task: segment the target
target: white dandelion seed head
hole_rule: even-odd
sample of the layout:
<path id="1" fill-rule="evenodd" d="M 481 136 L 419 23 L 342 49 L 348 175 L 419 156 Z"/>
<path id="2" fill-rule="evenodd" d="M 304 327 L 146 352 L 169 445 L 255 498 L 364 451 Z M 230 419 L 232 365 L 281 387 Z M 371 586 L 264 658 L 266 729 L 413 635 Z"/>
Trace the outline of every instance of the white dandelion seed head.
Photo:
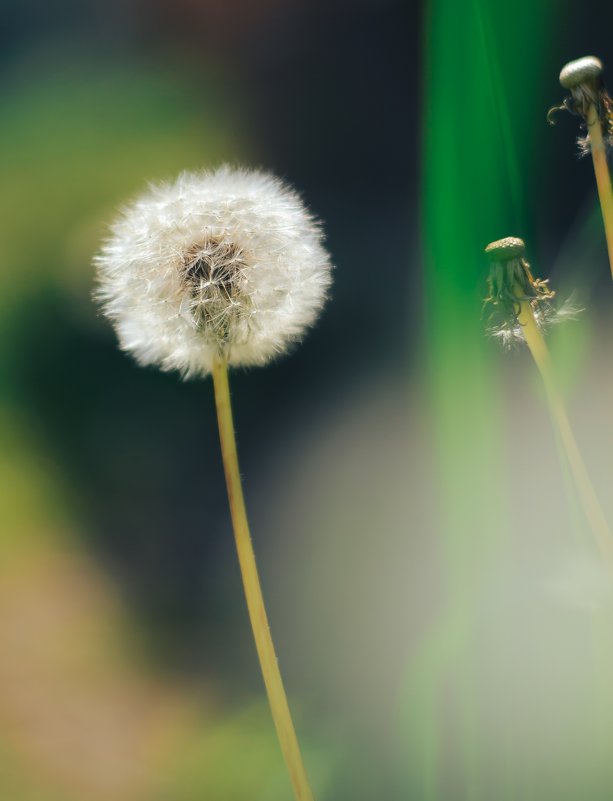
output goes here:
<path id="1" fill-rule="evenodd" d="M 96 296 L 117 331 L 121 348 L 133 355 L 140 364 L 180 371 L 185 377 L 209 374 L 216 357 L 222 357 L 232 366 L 264 364 L 300 338 L 317 317 L 325 301 L 331 278 L 331 265 L 319 223 L 309 214 L 298 194 L 275 177 L 262 172 L 223 167 L 213 172 L 183 173 L 174 182 L 155 185 L 125 208 L 112 227 L 110 236 L 95 259 L 98 285 Z"/>

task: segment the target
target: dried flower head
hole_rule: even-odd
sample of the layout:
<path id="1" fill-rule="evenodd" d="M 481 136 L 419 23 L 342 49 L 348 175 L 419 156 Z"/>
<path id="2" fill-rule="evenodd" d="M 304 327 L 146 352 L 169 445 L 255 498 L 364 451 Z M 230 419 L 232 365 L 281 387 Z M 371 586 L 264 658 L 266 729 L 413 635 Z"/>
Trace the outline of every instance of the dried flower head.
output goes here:
<path id="1" fill-rule="evenodd" d="M 264 173 L 223 167 L 214 172 L 182 173 L 175 182 L 153 186 L 126 208 L 112 226 L 112 234 L 96 258 L 98 285 L 96 296 L 115 327 L 123 350 L 130 352 L 140 364 L 179 370 L 184 376 L 207 375 L 216 357 L 222 357 L 231 365 L 261 365 L 285 350 L 314 322 L 324 302 L 331 279 L 331 266 L 318 222 L 309 213 L 298 195 L 276 178 Z"/>
<path id="2" fill-rule="evenodd" d="M 484 300 L 484 305 L 490 304 L 493 308 L 488 320 L 488 333 L 499 338 L 507 348 L 515 343 L 525 341 L 524 332 L 518 319 L 523 301 L 528 301 L 539 328 L 545 329 L 550 325 L 574 317 L 578 310 L 569 302 L 556 309 L 551 302 L 555 295 L 548 285 L 548 280 L 535 279 L 524 256 L 526 246 L 521 238 L 507 237 L 491 243 L 485 248 L 485 253 L 490 261 L 490 271 L 487 279 L 488 295 Z"/>
<path id="3" fill-rule="evenodd" d="M 554 116 L 557 111 L 565 110 L 583 119 L 582 127 L 586 132 L 589 124 L 599 120 L 604 141 L 607 149 L 613 148 L 613 102 L 607 92 L 602 78 L 603 66 L 601 61 L 593 56 L 587 56 L 570 62 L 563 67 L 560 74 L 560 83 L 564 88 L 569 90 L 570 95 L 565 98 L 561 105 L 551 108 L 548 113 L 547 118 L 551 125 L 555 123 Z M 579 151 L 582 156 L 590 152 L 589 136 L 578 136 Z"/>

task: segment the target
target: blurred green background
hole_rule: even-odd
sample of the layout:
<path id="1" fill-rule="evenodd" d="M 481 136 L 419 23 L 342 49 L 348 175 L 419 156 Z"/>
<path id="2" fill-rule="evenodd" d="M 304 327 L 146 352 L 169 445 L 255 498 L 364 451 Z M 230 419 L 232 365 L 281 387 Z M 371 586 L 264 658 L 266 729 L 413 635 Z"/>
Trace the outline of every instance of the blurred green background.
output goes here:
<path id="1" fill-rule="evenodd" d="M 265 369 L 235 372 L 232 383 L 246 495 L 272 631 L 318 801 L 598 800 L 611 798 L 613 723 L 613 593 L 574 498 L 528 353 L 504 353 L 483 335 L 484 245 L 504 235 L 523 236 L 536 273 L 586 309 L 580 319 L 551 333 L 550 343 L 576 433 L 601 501 L 613 521 L 610 335 L 611 284 L 590 162 L 575 158 L 576 119 L 561 117 L 555 130 L 545 125 L 546 110 L 563 99 L 557 76 L 562 63 L 589 52 L 611 61 L 611 8 L 590 0 L 580 12 L 555 2 L 347 0 L 175 0 L 43 3 L 29 0 L 1 4 L 0 253 L 0 797 L 19 801 L 280 801 L 291 793 L 268 711 L 244 605 L 225 497 L 210 381 L 187 381 L 137 367 L 117 349 L 113 333 L 92 304 L 92 258 L 117 207 L 153 180 L 224 162 L 266 167 L 291 181 L 324 223 L 336 268 L 333 296 L 318 325 L 296 352 Z"/>

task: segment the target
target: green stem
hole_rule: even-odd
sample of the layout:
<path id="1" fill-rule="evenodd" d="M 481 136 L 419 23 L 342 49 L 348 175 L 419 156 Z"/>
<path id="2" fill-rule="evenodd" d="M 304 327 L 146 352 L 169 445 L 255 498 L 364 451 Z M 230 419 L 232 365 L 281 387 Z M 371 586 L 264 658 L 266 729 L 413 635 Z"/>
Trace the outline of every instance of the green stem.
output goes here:
<path id="1" fill-rule="evenodd" d="M 610 567 L 613 568 L 613 536 L 591 481 L 573 432 L 564 403 L 558 389 L 551 360 L 548 349 L 529 302 L 521 299 L 518 319 L 528 346 L 543 380 L 551 414 L 559 434 L 577 490 L 578 496 L 589 525 L 600 548 Z M 522 298 L 523 293 L 520 287 L 516 287 L 517 298 Z"/>
<path id="2" fill-rule="evenodd" d="M 222 454 L 229 502 L 236 545 L 248 610 L 264 681 L 277 734 L 293 787 L 296 801 L 313 801 L 313 794 L 310 788 L 287 700 L 271 635 L 263 598 L 249 529 L 240 476 L 229 388 L 227 362 L 218 358 L 213 365 L 213 380 Z"/>

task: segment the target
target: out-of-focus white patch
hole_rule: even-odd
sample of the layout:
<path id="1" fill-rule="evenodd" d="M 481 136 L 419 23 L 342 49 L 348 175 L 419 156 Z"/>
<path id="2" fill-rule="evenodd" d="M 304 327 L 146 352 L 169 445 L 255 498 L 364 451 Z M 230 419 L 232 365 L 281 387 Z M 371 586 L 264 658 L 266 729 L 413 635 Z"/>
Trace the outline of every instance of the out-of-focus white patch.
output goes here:
<path id="1" fill-rule="evenodd" d="M 613 571 L 598 554 L 577 548 L 566 553 L 560 561 L 556 570 L 544 583 L 547 595 L 557 603 L 576 610 L 586 612 L 596 612 L 613 609 Z"/>

